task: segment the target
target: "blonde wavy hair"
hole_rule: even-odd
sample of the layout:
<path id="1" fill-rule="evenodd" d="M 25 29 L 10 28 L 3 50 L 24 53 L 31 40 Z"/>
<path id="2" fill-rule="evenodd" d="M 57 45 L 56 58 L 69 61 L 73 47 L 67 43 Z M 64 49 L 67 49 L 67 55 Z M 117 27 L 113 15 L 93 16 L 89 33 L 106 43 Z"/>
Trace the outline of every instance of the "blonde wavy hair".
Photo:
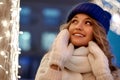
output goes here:
<path id="1" fill-rule="evenodd" d="M 107 39 L 107 35 L 104 28 L 99 24 L 96 20 L 92 19 L 94 25 L 93 28 L 93 33 L 94 39 L 92 40 L 98 44 L 98 45 L 103 51 L 107 57 L 109 62 L 109 67 L 111 71 L 115 71 L 117 68 L 112 62 L 112 60 L 114 57 L 112 53 L 111 52 L 109 43 Z M 70 21 L 66 24 L 64 24 L 60 26 L 60 30 L 67 29 L 68 29 L 70 24 L 71 24 L 71 21 Z"/>

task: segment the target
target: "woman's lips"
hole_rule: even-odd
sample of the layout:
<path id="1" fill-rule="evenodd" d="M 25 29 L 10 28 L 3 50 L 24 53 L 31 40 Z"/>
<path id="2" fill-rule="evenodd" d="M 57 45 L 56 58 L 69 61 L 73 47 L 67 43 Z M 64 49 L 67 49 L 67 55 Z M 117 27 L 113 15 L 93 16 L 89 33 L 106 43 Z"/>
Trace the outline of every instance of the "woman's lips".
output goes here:
<path id="1" fill-rule="evenodd" d="M 86 36 L 80 33 L 75 33 L 72 35 L 80 37 L 84 37 Z"/>

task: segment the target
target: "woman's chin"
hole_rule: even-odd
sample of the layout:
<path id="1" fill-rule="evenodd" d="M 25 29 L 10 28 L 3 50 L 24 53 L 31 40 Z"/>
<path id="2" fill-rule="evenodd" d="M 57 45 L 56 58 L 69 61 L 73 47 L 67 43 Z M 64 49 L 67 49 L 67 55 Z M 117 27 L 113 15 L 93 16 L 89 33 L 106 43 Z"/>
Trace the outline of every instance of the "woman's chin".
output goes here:
<path id="1" fill-rule="evenodd" d="M 88 44 L 86 43 L 73 43 L 72 41 L 72 43 L 76 49 L 77 48 L 83 46 L 88 46 Z"/>

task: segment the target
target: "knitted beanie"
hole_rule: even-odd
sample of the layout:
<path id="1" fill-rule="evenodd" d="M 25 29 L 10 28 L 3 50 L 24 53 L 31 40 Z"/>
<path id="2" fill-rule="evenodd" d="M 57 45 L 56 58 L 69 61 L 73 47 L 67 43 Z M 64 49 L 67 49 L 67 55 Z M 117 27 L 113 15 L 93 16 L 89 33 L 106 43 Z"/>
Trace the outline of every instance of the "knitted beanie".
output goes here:
<path id="1" fill-rule="evenodd" d="M 104 29 L 105 29 L 106 33 L 108 33 L 110 25 L 111 15 L 110 13 L 102 9 L 101 7 L 94 3 L 86 2 L 85 3 L 81 3 L 74 7 L 69 14 L 67 18 L 67 22 L 68 22 L 77 14 L 82 13 L 86 14 L 97 21 L 100 25 L 101 24 Z"/>

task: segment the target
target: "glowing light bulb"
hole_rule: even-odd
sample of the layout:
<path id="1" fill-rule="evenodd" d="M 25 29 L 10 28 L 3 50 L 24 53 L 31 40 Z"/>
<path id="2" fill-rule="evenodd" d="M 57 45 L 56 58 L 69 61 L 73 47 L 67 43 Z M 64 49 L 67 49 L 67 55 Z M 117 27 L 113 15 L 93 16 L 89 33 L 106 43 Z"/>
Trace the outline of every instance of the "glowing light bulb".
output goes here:
<path id="1" fill-rule="evenodd" d="M 2 68 L 2 65 L 0 65 L 0 68 Z"/>
<path id="2" fill-rule="evenodd" d="M 1 22 L 4 27 L 7 27 L 8 25 L 8 24 L 7 20 L 2 20 Z"/>
<path id="3" fill-rule="evenodd" d="M 19 31 L 19 34 L 23 34 L 23 31 Z"/>
<path id="4" fill-rule="evenodd" d="M 19 80 L 21 77 L 22 76 L 18 76 Z"/>
<path id="5" fill-rule="evenodd" d="M 4 37 L 0 37 L 0 42 L 3 38 Z"/>
<path id="6" fill-rule="evenodd" d="M 6 55 L 4 51 L 1 51 L 0 53 L 3 57 L 4 56 Z"/>
<path id="7" fill-rule="evenodd" d="M 2 3 L 4 2 L 0 2 L 0 5 L 4 4 Z"/>
<path id="8" fill-rule="evenodd" d="M 21 48 L 17 48 L 19 49 L 20 52 L 21 50 Z"/>
<path id="9" fill-rule="evenodd" d="M 12 17 L 16 17 L 18 13 L 17 10 L 14 10 L 11 15 Z"/>
<path id="10" fill-rule="evenodd" d="M 8 74 L 8 71 L 6 71 L 6 74 Z"/>
<path id="11" fill-rule="evenodd" d="M 20 64 L 18 67 L 19 68 L 21 68 Z"/>
<path id="12" fill-rule="evenodd" d="M 5 56 L 3 57 L 7 58 L 9 57 Z"/>
<path id="13" fill-rule="evenodd" d="M 5 32 L 6 37 L 10 37 L 10 32 L 8 31 Z"/>

